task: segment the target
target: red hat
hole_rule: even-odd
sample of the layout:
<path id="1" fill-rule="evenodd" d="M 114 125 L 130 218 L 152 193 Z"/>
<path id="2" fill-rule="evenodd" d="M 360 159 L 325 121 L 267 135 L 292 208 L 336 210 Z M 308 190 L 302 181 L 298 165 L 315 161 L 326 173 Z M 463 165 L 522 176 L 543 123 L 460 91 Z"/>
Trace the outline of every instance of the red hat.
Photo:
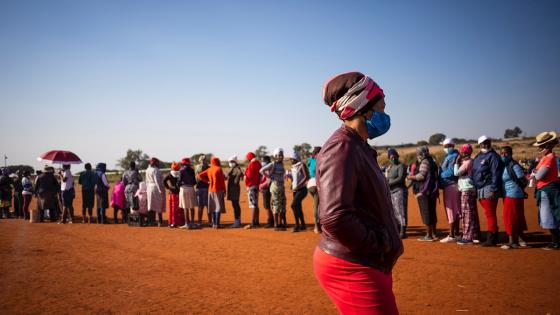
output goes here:
<path id="1" fill-rule="evenodd" d="M 181 168 L 180 167 L 178 163 L 174 161 L 173 163 L 172 161 L 171 168 L 173 171 L 177 171 Z"/>
<path id="2" fill-rule="evenodd" d="M 248 152 L 246 155 L 247 160 L 251 160 L 255 158 L 255 154 L 252 152 Z"/>
<path id="3" fill-rule="evenodd" d="M 190 163 L 190 159 L 186 157 L 182 159 L 181 164 L 184 165 L 189 165 Z"/>

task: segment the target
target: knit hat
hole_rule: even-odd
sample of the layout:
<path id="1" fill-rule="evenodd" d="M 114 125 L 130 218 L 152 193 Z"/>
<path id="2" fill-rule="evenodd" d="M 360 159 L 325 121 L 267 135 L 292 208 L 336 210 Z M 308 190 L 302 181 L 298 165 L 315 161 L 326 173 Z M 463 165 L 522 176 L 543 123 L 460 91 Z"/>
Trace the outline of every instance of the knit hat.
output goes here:
<path id="1" fill-rule="evenodd" d="M 388 156 L 389 158 L 393 156 L 399 157 L 399 155 L 397 151 L 395 149 L 391 148 L 389 149 L 388 150 Z"/>
<path id="2" fill-rule="evenodd" d="M 284 151 L 282 148 L 276 148 L 275 150 L 274 148 L 273 155 L 275 156 L 279 156 L 281 152 L 283 155 Z"/>
<path id="3" fill-rule="evenodd" d="M 469 144 L 465 144 L 461 146 L 460 151 L 461 154 L 468 154 L 468 155 L 472 154 L 473 150 L 472 146 Z"/>
<path id="4" fill-rule="evenodd" d="M 228 162 L 233 162 L 237 163 L 238 158 L 237 155 L 235 155 L 231 156 L 228 160 Z"/>
<path id="5" fill-rule="evenodd" d="M 181 168 L 180 167 L 179 163 L 178 163 L 174 161 L 173 161 L 171 165 L 171 170 L 176 171 L 177 171 Z"/>
<path id="6" fill-rule="evenodd" d="M 189 165 L 190 163 L 190 158 L 186 157 L 182 159 L 181 164 L 184 165 Z"/>
<path id="7" fill-rule="evenodd" d="M 385 97 L 382 89 L 377 84 L 374 80 L 369 77 L 358 72 L 349 72 L 337 75 L 330 79 L 324 84 L 323 91 L 323 98 L 326 104 L 330 106 L 332 112 L 336 112 L 341 120 L 345 120 L 353 116 L 365 107 L 371 100 L 379 100 Z M 329 85 L 333 83 L 333 81 L 341 76 L 346 76 L 356 74 L 363 75 L 363 77 L 351 87 L 346 92 L 343 96 L 331 104 L 327 103 L 327 92 L 329 89 Z"/>
<path id="8" fill-rule="evenodd" d="M 251 161 L 251 160 L 255 158 L 255 154 L 252 152 L 248 152 L 246 155 L 247 160 Z"/>
<path id="9" fill-rule="evenodd" d="M 299 152 L 298 151 L 294 151 L 291 157 L 289 158 L 299 161 L 301 161 L 301 157 Z"/>

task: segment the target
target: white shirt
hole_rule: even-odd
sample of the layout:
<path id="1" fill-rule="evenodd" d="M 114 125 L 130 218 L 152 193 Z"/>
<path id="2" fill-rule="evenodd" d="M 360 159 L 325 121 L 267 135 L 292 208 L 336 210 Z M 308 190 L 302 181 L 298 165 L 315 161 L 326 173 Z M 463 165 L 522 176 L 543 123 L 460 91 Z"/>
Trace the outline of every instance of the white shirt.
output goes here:
<path id="1" fill-rule="evenodd" d="M 73 176 L 70 171 L 71 170 L 65 170 L 63 174 L 63 176 L 61 186 L 61 191 L 65 191 L 70 189 L 73 188 L 74 184 L 73 180 Z M 63 179 L 66 178 L 66 180 Z"/>

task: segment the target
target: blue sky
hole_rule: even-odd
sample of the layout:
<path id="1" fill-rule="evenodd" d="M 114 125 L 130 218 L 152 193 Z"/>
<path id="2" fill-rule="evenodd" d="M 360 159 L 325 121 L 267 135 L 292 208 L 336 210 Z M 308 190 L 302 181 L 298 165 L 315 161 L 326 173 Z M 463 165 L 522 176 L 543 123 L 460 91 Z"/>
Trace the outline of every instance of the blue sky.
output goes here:
<path id="1" fill-rule="evenodd" d="M 2 1 L 0 5 L 0 153 L 8 155 L 10 164 L 40 165 L 35 158 L 42 152 L 55 148 L 72 150 L 86 161 L 113 164 L 130 148 L 139 148 L 168 162 L 199 152 L 212 152 L 222 158 L 235 154 L 240 156 L 262 144 L 270 149 L 279 146 L 291 151 L 292 145 L 305 142 L 320 146 L 341 123 L 321 100 L 321 89 L 325 80 L 339 72 L 358 70 L 372 76 L 386 92 L 386 111 L 392 116 L 392 129 L 371 144 L 394 144 L 419 141 L 438 131 L 453 137 L 475 138 L 482 134 L 501 138 L 505 129 L 520 126 L 529 136 L 544 130 L 558 129 L 560 89 L 560 2 L 556 1 L 275 1 Z"/>

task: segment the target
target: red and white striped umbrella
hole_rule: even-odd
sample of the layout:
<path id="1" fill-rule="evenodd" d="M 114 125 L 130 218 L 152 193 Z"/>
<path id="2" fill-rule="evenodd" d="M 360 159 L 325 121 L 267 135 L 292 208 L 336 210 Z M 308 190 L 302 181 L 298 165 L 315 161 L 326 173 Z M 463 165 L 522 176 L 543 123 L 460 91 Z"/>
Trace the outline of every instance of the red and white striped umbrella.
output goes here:
<path id="1" fill-rule="evenodd" d="M 45 153 L 41 154 L 37 161 L 47 161 L 56 164 L 79 164 L 83 163 L 79 157 L 75 154 L 69 151 L 57 150 L 52 150 Z"/>

